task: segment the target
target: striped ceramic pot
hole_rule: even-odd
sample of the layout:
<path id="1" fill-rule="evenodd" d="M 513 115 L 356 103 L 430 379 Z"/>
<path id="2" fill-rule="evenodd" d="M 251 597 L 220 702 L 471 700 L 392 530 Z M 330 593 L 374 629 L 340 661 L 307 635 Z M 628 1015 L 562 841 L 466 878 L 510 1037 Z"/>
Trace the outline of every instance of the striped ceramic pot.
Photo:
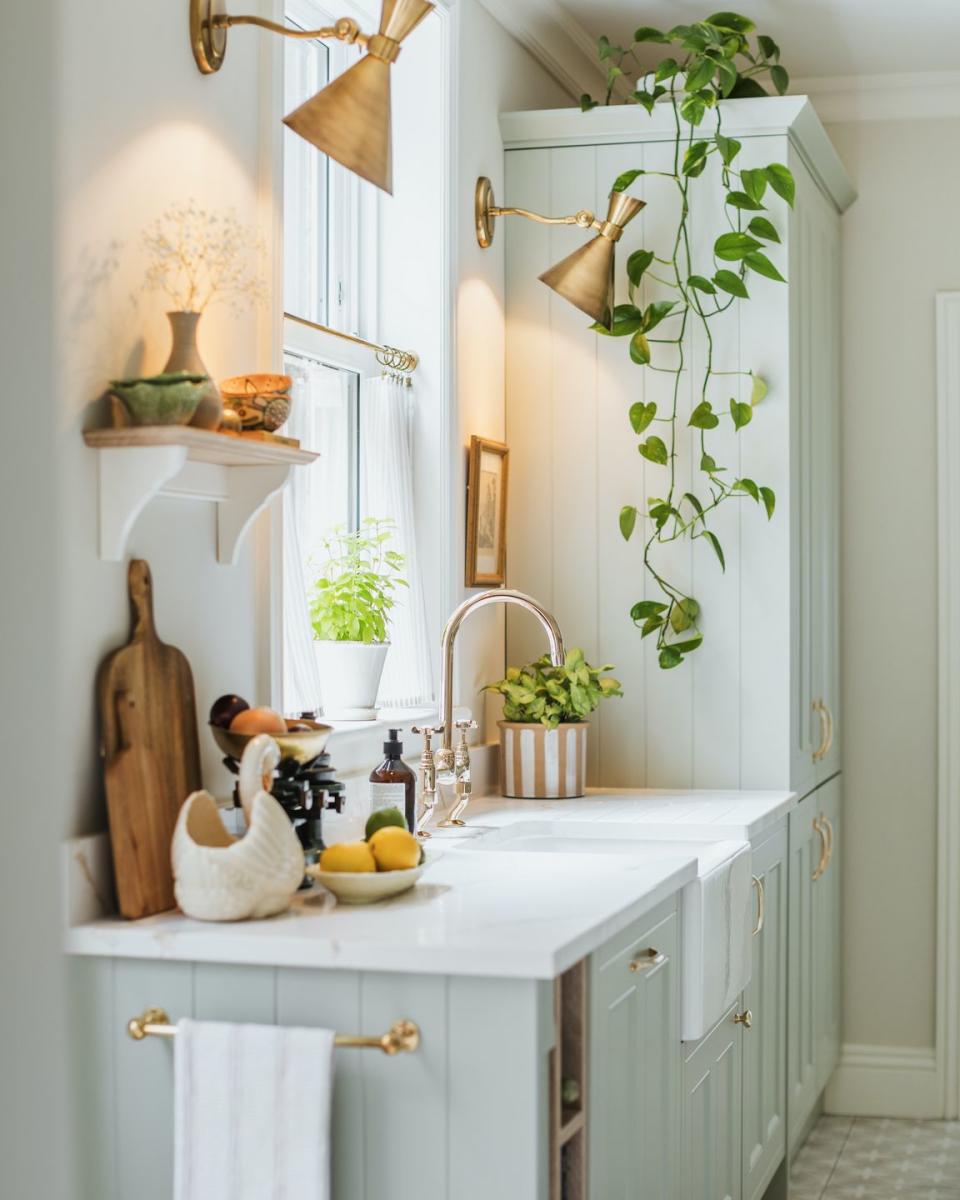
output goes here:
<path id="1" fill-rule="evenodd" d="M 561 724 L 555 729 L 548 729 L 539 724 L 500 721 L 500 792 L 505 797 L 532 799 L 567 798 L 584 796 L 586 783 L 586 754 L 587 722 Z"/>

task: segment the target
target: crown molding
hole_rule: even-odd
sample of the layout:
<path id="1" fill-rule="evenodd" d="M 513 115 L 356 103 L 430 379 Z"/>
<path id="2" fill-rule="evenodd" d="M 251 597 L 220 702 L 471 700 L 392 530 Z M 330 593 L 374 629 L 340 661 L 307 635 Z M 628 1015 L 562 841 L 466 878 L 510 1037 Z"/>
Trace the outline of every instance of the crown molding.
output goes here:
<path id="1" fill-rule="evenodd" d="M 791 93 L 808 95 L 822 121 L 829 123 L 868 121 L 913 120 L 950 117 L 960 117 L 960 71 L 931 71 L 931 72 L 794 79 L 791 84 Z"/>
<path id="2" fill-rule="evenodd" d="M 605 87 L 605 74 L 597 61 L 595 41 L 557 0 L 478 0 L 494 19 L 541 64 L 550 76 L 576 101 L 585 92 L 595 95 Z"/>

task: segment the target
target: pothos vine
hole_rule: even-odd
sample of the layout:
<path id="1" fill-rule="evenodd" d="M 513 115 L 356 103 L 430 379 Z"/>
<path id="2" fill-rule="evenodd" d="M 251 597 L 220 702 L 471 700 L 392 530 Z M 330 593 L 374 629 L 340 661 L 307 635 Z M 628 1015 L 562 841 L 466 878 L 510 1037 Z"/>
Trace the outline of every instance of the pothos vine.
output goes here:
<path id="1" fill-rule="evenodd" d="M 724 549 L 708 522 L 717 509 L 730 500 L 753 499 L 772 520 L 776 502 L 773 489 L 744 476 L 735 478 L 708 451 L 708 433 L 728 418 L 737 433 L 747 425 L 768 387 L 753 371 L 720 372 L 713 369 L 714 339 L 711 323 L 739 300 L 749 300 L 747 281 L 749 271 L 782 283 L 784 278 L 764 251 L 764 244 L 781 242 L 776 226 L 764 214 L 768 189 L 792 207 L 796 188 L 791 172 L 782 164 L 736 169 L 741 142 L 723 135 L 720 99 L 767 95 L 757 78 L 766 74 L 781 95 L 790 82 L 775 41 L 759 34 L 751 45 L 754 22 L 736 13 L 718 12 L 702 22 L 661 31 L 646 26 L 636 30 L 631 47 L 620 47 L 601 36 L 598 44 L 600 59 L 607 63 L 607 105 L 630 59 L 641 78 L 641 86 L 626 99 L 651 113 L 662 96 L 672 109 L 675 130 L 672 171 L 628 170 L 615 179 L 613 191 L 625 191 L 639 176 L 659 176 L 672 181 L 678 192 L 680 215 L 668 258 L 644 248 L 630 254 L 627 265 L 629 303 L 615 306 L 612 329 L 594 325 L 596 332 L 615 337 L 629 336 L 629 356 L 636 365 L 674 375 L 670 410 L 661 414 L 655 402 L 636 401 L 629 409 L 629 420 L 643 458 L 668 470 L 667 494 L 649 499 L 644 515 L 651 523 L 643 545 L 643 564 L 663 598 L 635 602 L 629 614 L 644 638 L 656 632 L 660 667 L 673 669 L 702 644 L 699 602 L 656 569 L 656 548 L 686 537 L 707 542 L 725 570 Z M 719 160 L 728 228 L 715 239 L 710 275 L 696 273 L 690 239 L 690 190 L 692 181 L 703 175 L 712 157 Z M 695 489 L 680 492 L 676 468 L 682 424 L 681 387 L 695 322 L 703 331 L 706 352 L 696 399 L 685 425 L 699 432 L 699 469 L 709 495 L 697 496 Z M 728 412 L 715 411 L 708 394 L 710 381 L 724 375 L 747 376 L 752 383 L 749 403 L 730 397 Z M 636 47 L 651 43 L 672 46 L 675 52 L 644 77 Z M 622 506 L 619 517 L 621 535 L 629 542 L 636 530 L 642 512 L 633 504 Z M 638 304 L 637 294 L 645 280 L 675 292 L 677 297 Z M 656 364 L 651 344 L 675 348 L 673 365 Z M 669 319 L 676 336 L 651 338 L 652 331 Z M 700 129 L 711 110 L 715 115 L 712 135 L 703 137 Z M 598 103 L 586 94 L 580 99 L 584 112 Z M 664 437 L 648 431 L 655 423 L 665 425 Z"/>

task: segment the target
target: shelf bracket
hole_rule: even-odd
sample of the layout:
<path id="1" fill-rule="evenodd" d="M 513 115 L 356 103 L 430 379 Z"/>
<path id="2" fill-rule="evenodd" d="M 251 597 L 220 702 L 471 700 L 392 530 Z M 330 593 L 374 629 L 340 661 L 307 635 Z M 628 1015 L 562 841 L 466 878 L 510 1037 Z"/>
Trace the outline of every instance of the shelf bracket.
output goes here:
<path id="1" fill-rule="evenodd" d="M 281 491 L 289 479 L 294 466 L 285 464 L 253 467 L 230 471 L 228 479 L 228 497 L 217 504 L 218 538 L 218 562 L 224 565 L 235 565 L 238 557 L 239 547 L 250 524 L 276 494 Z"/>
<path id="2" fill-rule="evenodd" d="M 98 452 L 99 473 L 100 558 L 107 561 L 118 562 L 123 560 L 129 535 L 136 520 L 152 498 L 183 468 L 188 453 L 187 446 L 161 445 L 149 447 L 100 448 Z"/>

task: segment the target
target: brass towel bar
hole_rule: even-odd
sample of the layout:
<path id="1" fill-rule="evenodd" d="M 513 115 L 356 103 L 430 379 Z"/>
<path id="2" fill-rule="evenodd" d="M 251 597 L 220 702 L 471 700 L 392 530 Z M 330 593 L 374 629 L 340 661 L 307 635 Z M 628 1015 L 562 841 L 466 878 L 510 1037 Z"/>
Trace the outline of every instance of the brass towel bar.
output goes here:
<path id="1" fill-rule="evenodd" d="M 366 1036 L 336 1034 L 335 1045 L 341 1048 L 361 1048 L 378 1049 L 388 1055 L 416 1052 L 420 1043 L 420 1029 L 413 1021 L 402 1019 L 394 1022 L 385 1034 L 378 1036 Z M 135 1040 L 141 1040 L 147 1037 L 173 1038 L 177 1033 L 177 1027 L 171 1023 L 167 1012 L 160 1008 L 148 1008 L 140 1015 L 131 1019 L 127 1025 L 128 1035 Z"/>

